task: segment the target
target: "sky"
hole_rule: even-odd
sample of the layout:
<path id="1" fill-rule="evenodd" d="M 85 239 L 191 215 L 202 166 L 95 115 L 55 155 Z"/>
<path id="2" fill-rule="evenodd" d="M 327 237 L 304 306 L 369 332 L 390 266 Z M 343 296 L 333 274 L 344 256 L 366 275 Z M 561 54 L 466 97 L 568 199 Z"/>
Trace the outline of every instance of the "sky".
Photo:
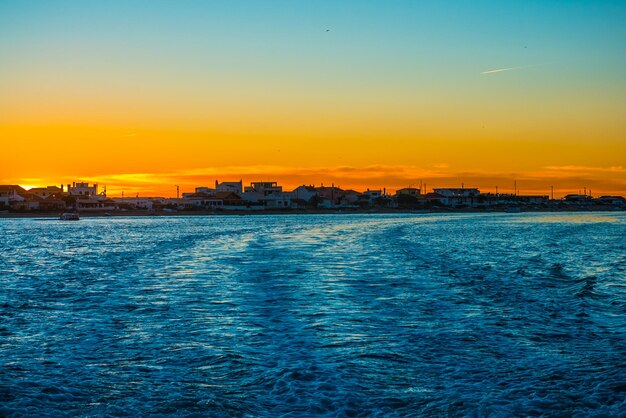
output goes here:
<path id="1" fill-rule="evenodd" d="M 178 184 L 181 192 L 220 181 L 279 181 L 287 189 L 302 184 L 323 184 L 358 189 L 386 187 L 388 191 L 424 183 L 429 191 L 434 187 L 478 187 L 485 191 L 511 192 L 515 181 L 521 194 L 548 194 L 552 185 L 557 196 L 591 189 L 593 194 L 626 194 L 626 22 L 626 1 L 529 0 L 517 1 L 370 1 L 366 0 L 212 1 L 18 1 L 0 0 L 0 184 L 31 186 L 57 185 L 80 180 L 106 185 L 109 195 L 174 196 Z"/>

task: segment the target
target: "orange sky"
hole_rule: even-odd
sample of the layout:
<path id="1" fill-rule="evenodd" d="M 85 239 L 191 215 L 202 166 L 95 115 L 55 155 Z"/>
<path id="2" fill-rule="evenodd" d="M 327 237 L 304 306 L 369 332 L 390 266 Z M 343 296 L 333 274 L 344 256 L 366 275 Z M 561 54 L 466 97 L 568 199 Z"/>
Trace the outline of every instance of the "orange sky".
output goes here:
<path id="1" fill-rule="evenodd" d="M 622 45 L 612 39 L 621 32 L 618 16 L 624 11 L 607 5 L 561 11 L 539 4 L 506 14 L 502 22 L 485 17 L 462 20 L 463 12 L 405 4 L 386 8 L 353 4 L 354 10 L 323 3 L 320 9 L 272 2 L 264 12 L 228 6 L 191 6 L 192 10 L 172 12 L 170 3 L 159 3 L 147 14 L 138 5 L 88 6 L 70 2 L 64 7 L 0 5 L 0 135 L 1 144 L 0 183 L 44 186 L 82 180 L 106 185 L 110 195 L 131 194 L 173 196 L 178 184 L 183 192 L 218 180 L 279 181 L 288 189 L 301 184 L 331 184 L 358 189 L 387 187 L 390 191 L 411 185 L 480 187 L 486 191 L 511 191 L 515 179 L 521 192 L 548 194 L 552 184 L 558 196 L 588 188 L 595 194 L 626 194 L 626 91 Z M 517 26 L 519 34 L 502 33 L 507 25 Z M 431 15 L 440 21 L 416 23 Z M 502 12 L 486 7 L 483 16 Z M 562 36 L 563 31 L 578 31 L 574 37 Z M 535 13 L 543 17 L 526 26 Z"/>

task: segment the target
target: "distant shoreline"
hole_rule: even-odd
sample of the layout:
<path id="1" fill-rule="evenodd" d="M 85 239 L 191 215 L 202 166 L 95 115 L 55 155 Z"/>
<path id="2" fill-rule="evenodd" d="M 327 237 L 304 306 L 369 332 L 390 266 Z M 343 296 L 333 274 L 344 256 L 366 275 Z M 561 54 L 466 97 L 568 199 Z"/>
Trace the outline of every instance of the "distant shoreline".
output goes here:
<path id="1" fill-rule="evenodd" d="M 329 209 L 317 210 L 269 210 L 247 211 L 240 210 L 232 211 L 179 211 L 175 212 L 163 211 L 144 211 L 146 210 L 103 212 L 81 212 L 80 217 L 85 218 L 100 217 L 104 218 L 125 217 L 166 217 L 189 216 L 220 216 L 271 215 L 287 215 L 318 214 L 322 215 L 335 214 L 434 214 L 457 213 L 507 213 L 511 214 L 528 213 L 553 213 L 624 212 L 624 209 L 595 208 L 529 208 L 514 212 L 509 211 L 505 209 L 499 210 L 493 208 L 486 210 L 468 208 L 462 209 L 433 209 L 429 210 L 411 209 L 351 210 Z M 61 212 L 0 212 L 0 219 L 56 218 L 60 216 Z"/>

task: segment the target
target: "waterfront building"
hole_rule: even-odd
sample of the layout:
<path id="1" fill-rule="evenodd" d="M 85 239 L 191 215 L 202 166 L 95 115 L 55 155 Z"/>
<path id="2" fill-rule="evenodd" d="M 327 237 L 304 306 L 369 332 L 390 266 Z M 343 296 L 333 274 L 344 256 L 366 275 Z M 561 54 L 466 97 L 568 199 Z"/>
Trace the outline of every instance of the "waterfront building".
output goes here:
<path id="1" fill-rule="evenodd" d="M 68 185 L 67 189 L 70 196 L 79 196 L 94 197 L 98 195 L 98 185 L 94 184 L 90 186 L 88 182 L 73 182 L 72 185 Z"/>
<path id="2" fill-rule="evenodd" d="M 250 186 L 246 186 L 244 192 L 249 193 L 260 193 L 265 196 L 273 194 L 282 193 L 282 186 L 278 186 L 278 182 L 251 182 Z"/>
<path id="3" fill-rule="evenodd" d="M 264 200 L 264 204 L 267 208 L 280 209 L 287 209 L 292 207 L 292 202 L 291 197 L 289 193 L 284 193 L 279 193 L 274 194 L 265 196 Z"/>
<path id="4" fill-rule="evenodd" d="M 339 187 L 335 187 L 334 184 L 330 186 L 320 186 L 315 188 L 316 192 L 320 199 L 319 207 L 329 208 L 338 205 L 344 191 Z"/>
<path id="5" fill-rule="evenodd" d="M 341 207 L 347 207 L 352 208 L 357 207 L 358 202 L 361 195 L 361 193 L 351 189 L 343 190 L 343 192 L 339 203 Z"/>
<path id="6" fill-rule="evenodd" d="M 195 193 L 199 193 L 212 194 L 216 192 L 216 189 L 202 186 L 203 187 L 196 187 L 194 193 L 184 193 L 182 194 L 183 198 L 187 196 L 193 195 Z"/>
<path id="7" fill-rule="evenodd" d="M 110 199 L 105 199 L 93 197 L 82 197 L 76 199 L 75 208 L 80 211 L 85 211 L 89 212 L 94 211 L 113 211 L 117 209 L 116 203 Z"/>
<path id="8" fill-rule="evenodd" d="M 0 208 L 9 209 L 16 211 L 44 211 L 63 210 L 66 204 L 63 198 L 62 188 L 54 186 L 49 186 L 45 188 L 32 188 L 28 191 L 19 186 L 13 185 L 0 186 Z"/>
<path id="9" fill-rule="evenodd" d="M 279 186 L 277 182 L 252 182 L 250 186 L 246 186 L 243 193 L 241 195 L 242 199 L 250 204 L 257 204 L 269 208 L 287 208 L 291 207 L 291 193 L 283 193 L 282 186 Z"/>
<path id="10" fill-rule="evenodd" d="M 594 199 L 594 203 L 595 203 L 602 205 L 609 205 L 617 207 L 622 207 L 626 206 L 626 200 L 624 197 L 620 196 L 602 196 Z"/>
<path id="11" fill-rule="evenodd" d="M 230 192 L 235 193 L 240 195 L 243 191 L 243 187 L 242 180 L 241 180 L 237 182 L 223 182 L 219 183 L 216 179 L 215 184 L 215 191 L 218 192 Z"/>
<path id="12" fill-rule="evenodd" d="M 445 197 L 477 197 L 480 193 L 479 188 L 434 188 L 434 192 L 439 194 Z"/>
<path id="13" fill-rule="evenodd" d="M 64 190 L 63 191 L 63 186 L 59 187 L 55 186 L 48 186 L 46 187 L 38 187 L 29 189 L 28 192 L 29 193 L 39 197 L 45 199 L 51 196 L 58 196 L 62 194 Z"/>
<path id="14" fill-rule="evenodd" d="M 214 194 L 203 193 L 197 193 L 185 194 L 182 200 L 185 208 L 207 208 L 205 209 L 221 207 L 223 204 L 223 200 L 216 198 Z"/>
<path id="15" fill-rule="evenodd" d="M 408 188 L 403 188 L 396 191 L 396 196 L 403 196 L 420 197 L 421 195 L 421 189 L 417 188 L 407 187 Z"/>
<path id="16" fill-rule="evenodd" d="M 21 195 L 25 195 L 27 193 L 25 189 L 18 185 L 0 185 L 0 208 L 4 207 L 9 208 L 13 202 L 18 201 L 22 201 L 26 199 Z"/>
<path id="17" fill-rule="evenodd" d="M 588 195 L 582 194 L 569 194 L 564 197 L 564 201 L 567 203 L 575 203 L 579 204 L 584 203 L 589 203 L 592 201 L 592 197 Z"/>
<path id="18" fill-rule="evenodd" d="M 367 189 L 366 191 L 362 193 L 363 198 L 370 203 L 372 203 L 377 199 L 382 198 L 383 194 L 382 190 L 378 189 L 379 190 L 373 190 Z"/>
<path id="19" fill-rule="evenodd" d="M 436 192 L 429 192 L 431 193 L 426 193 L 424 196 L 428 202 L 436 204 L 444 205 L 448 202 L 446 197 Z"/>
<path id="20" fill-rule="evenodd" d="M 548 204 L 550 199 L 549 200 L 549 196 L 545 195 L 519 195 L 517 196 L 517 200 L 520 204 L 531 205 L 541 205 Z"/>
<path id="21" fill-rule="evenodd" d="M 115 198 L 111 199 L 118 207 L 122 209 L 141 210 L 151 210 L 153 207 L 153 199 L 151 198 L 125 197 L 123 198 Z"/>
<path id="22" fill-rule="evenodd" d="M 10 202 L 10 209 L 17 211 L 35 211 L 40 209 L 39 203 L 43 199 L 38 197 L 27 192 L 16 195 L 18 196 Z"/>
<path id="23" fill-rule="evenodd" d="M 65 210 L 67 205 L 62 194 L 57 194 L 55 195 L 51 195 L 45 198 L 41 198 L 38 203 L 38 210 L 45 212 L 54 212 L 61 211 Z"/>
<path id="24" fill-rule="evenodd" d="M 445 205 L 454 207 L 459 206 L 474 206 L 480 193 L 479 189 L 475 188 L 436 188 L 432 190 L 436 193 L 444 198 L 439 200 Z"/>
<path id="25" fill-rule="evenodd" d="M 305 207 L 315 197 L 319 195 L 315 187 L 310 185 L 309 186 L 301 185 L 296 188 L 290 192 L 290 198 L 294 203 L 295 207 Z"/>
<path id="26" fill-rule="evenodd" d="M 222 200 L 224 207 L 228 207 L 229 209 L 233 207 L 243 207 L 243 201 L 239 194 L 237 193 L 225 191 L 215 193 L 215 198 Z"/>

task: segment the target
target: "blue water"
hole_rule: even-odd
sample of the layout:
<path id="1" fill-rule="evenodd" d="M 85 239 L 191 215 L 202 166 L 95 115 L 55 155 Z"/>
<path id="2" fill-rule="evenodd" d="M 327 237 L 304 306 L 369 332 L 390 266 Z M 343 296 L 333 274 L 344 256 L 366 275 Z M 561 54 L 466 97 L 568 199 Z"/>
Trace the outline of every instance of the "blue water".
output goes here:
<path id="1" fill-rule="evenodd" d="M 626 213 L 579 214 L 299 215 L 130 218 L 85 218 L 78 222 L 37 219 L 0 219 L 0 416 L 118 415 L 243 416 L 478 416 L 579 415 L 624 416 L 626 409 Z"/>

